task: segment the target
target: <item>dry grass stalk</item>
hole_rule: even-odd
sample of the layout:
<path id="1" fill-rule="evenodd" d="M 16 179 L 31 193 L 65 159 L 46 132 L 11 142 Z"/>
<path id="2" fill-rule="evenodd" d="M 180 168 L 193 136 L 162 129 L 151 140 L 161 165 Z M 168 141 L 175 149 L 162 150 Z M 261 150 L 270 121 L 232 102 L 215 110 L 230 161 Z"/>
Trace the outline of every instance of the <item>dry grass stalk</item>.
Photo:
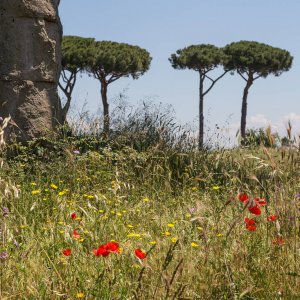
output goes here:
<path id="1" fill-rule="evenodd" d="M 9 117 L 5 118 L 2 122 L 2 124 L 0 124 L 0 149 L 2 149 L 3 148 L 5 144 L 4 137 L 4 130 L 8 125 L 8 124 L 11 119 L 10 115 Z"/>

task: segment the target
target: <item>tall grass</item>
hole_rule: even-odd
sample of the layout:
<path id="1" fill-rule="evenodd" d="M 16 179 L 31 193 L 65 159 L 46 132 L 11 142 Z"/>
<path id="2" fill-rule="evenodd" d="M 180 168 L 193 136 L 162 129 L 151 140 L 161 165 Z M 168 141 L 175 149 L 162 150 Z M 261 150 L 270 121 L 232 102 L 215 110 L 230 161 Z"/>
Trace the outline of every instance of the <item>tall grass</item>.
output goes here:
<path id="1" fill-rule="evenodd" d="M 150 111 L 132 114 L 132 119 L 112 130 L 112 140 L 102 140 L 100 135 L 67 136 L 59 140 L 37 140 L 25 145 L 9 145 L 2 154 L 5 162 L 0 170 L 0 189 L 1 225 L 0 264 L 1 270 L 0 299 L 298 299 L 300 294 L 299 245 L 300 149 L 292 146 L 268 148 L 262 146 L 230 149 L 208 149 L 197 151 L 189 139 L 176 143 L 180 132 L 168 117 L 155 118 Z M 120 243 L 121 253 L 111 253 L 106 257 L 96 257 L 92 250 L 112 240 Z M 248 207 L 255 197 L 264 198 L 268 201 L 258 217 L 250 213 Z M 257 231 L 250 231 L 245 228 L 244 217 L 256 219 Z M 251 201 L 247 204 L 242 203 L 237 196 L 241 193 L 247 193 Z M 141 249 L 148 255 L 142 260 L 135 256 L 135 249 Z M 63 253 L 63 249 L 71 249 L 71 255 L 66 257 Z M 266 219 L 271 215 L 278 217 L 274 222 Z M 80 237 L 74 236 L 75 228 Z M 71 217 L 72 212 L 76 214 L 76 218 Z M 168 129 L 162 133 L 162 127 Z"/>

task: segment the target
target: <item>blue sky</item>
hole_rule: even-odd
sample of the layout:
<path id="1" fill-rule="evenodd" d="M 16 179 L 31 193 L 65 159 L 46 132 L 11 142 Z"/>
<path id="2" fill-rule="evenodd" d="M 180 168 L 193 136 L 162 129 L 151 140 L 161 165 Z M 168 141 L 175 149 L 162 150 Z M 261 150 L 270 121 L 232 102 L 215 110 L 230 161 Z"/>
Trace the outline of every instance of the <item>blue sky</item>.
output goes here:
<path id="1" fill-rule="evenodd" d="M 196 122 L 198 114 L 198 74 L 190 70 L 173 70 L 167 58 L 178 49 L 194 44 L 208 43 L 221 47 L 234 41 L 251 40 L 261 42 L 290 51 L 294 58 L 292 69 L 278 77 L 270 76 L 265 79 L 258 79 L 250 90 L 248 100 L 248 124 L 252 127 L 267 126 L 270 122 L 276 130 L 283 131 L 288 118 L 292 120 L 295 130 L 300 131 L 300 41 L 299 33 L 300 23 L 300 0 L 294 0 L 178 0 L 112 0 L 108 1 L 96 0 L 61 0 L 60 13 L 65 35 L 76 35 L 86 37 L 93 37 L 98 40 L 109 40 L 137 45 L 148 50 L 153 58 L 150 70 L 138 80 L 120 79 L 109 86 L 109 98 L 113 98 L 125 89 L 129 102 L 135 104 L 142 100 L 150 98 L 157 102 L 169 103 L 174 107 L 179 123 Z M 242 94 L 245 82 L 238 75 L 228 76 L 220 80 L 207 96 L 204 105 L 206 126 L 212 127 L 216 124 L 223 128 L 224 126 L 233 134 L 239 126 Z M 81 108 L 83 102 L 87 99 L 89 109 L 94 112 L 101 106 L 99 81 L 84 75 L 78 82 L 74 94 L 75 111 Z"/>

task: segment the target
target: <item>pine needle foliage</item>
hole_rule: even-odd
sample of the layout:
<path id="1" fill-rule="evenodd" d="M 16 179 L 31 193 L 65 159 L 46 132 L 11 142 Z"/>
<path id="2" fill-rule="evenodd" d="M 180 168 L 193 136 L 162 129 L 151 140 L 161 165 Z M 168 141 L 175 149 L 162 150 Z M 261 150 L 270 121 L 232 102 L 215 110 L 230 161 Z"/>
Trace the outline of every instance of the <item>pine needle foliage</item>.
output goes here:
<path id="1" fill-rule="evenodd" d="M 198 45 L 192 45 L 183 49 L 177 50 L 175 54 L 172 54 L 169 60 L 172 65 L 173 69 L 190 69 L 199 72 L 199 149 L 203 148 L 204 138 L 204 115 L 203 111 L 204 107 L 204 96 L 212 89 L 216 82 L 222 78 L 229 70 L 224 71 L 215 79 L 211 78 L 208 74 L 209 73 L 217 68 L 218 66 L 223 64 L 225 57 L 222 49 L 210 44 L 202 44 Z M 204 89 L 204 82 L 206 79 L 210 81 L 207 90 Z"/>
<path id="2" fill-rule="evenodd" d="M 265 78 L 269 75 L 272 74 L 276 76 L 280 76 L 284 72 L 289 70 L 292 65 L 293 58 L 288 51 L 265 44 L 253 41 L 241 41 L 232 43 L 224 47 L 224 52 L 228 58 L 224 62 L 224 70 L 234 70 L 246 81 L 246 85 L 244 89 L 243 95 L 241 115 L 241 133 L 242 143 L 246 136 L 246 128 L 247 102 L 248 92 L 255 80 L 261 77 Z"/>
<path id="3" fill-rule="evenodd" d="M 110 120 L 109 115 L 109 105 L 107 97 L 107 89 L 109 84 L 123 77 L 127 77 L 131 76 L 133 79 L 137 79 L 148 70 L 152 59 L 148 51 L 137 46 L 109 41 L 99 41 L 94 43 L 87 70 L 94 75 L 94 77 L 100 81 L 101 85 L 101 95 L 103 106 L 104 121 L 103 130 L 105 135 L 109 135 Z"/>
<path id="4" fill-rule="evenodd" d="M 66 123 L 66 117 L 70 107 L 72 97 L 72 93 L 79 73 L 84 71 L 87 66 L 88 60 L 91 54 L 91 47 L 94 42 L 94 38 L 87 38 L 76 36 L 64 36 L 62 40 L 62 67 L 60 80 L 59 87 L 66 97 L 66 102 L 62 109 L 61 123 Z"/>

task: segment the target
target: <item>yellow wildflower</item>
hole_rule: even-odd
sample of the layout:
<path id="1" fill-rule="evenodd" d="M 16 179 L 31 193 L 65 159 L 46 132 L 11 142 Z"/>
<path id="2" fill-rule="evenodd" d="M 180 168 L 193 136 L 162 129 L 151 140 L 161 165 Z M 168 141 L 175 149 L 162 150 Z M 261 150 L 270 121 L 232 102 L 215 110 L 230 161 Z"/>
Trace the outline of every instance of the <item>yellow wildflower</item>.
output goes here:
<path id="1" fill-rule="evenodd" d="M 130 233 L 126 236 L 129 237 L 140 237 L 140 234 L 136 233 Z"/>
<path id="2" fill-rule="evenodd" d="M 50 186 L 51 188 L 56 190 L 57 188 L 58 190 L 58 186 L 54 184 L 50 184 Z"/>
<path id="3" fill-rule="evenodd" d="M 66 257 L 60 257 L 60 262 L 65 265 L 67 264 L 67 262 L 65 258 Z"/>
<path id="4" fill-rule="evenodd" d="M 81 293 L 77 293 L 76 298 L 79 298 L 77 299 L 82 298 L 84 297 L 84 294 L 80 292 Z"/>
<path id="5" fill-rule="evenodd" d="M 172 228 L 174 227 L 174 224 L 172 223 L 170 223 L 166 225 L 169 227 Z"/>
<path id="6" fill-rule="evenodd" d="M 191 244 L 192 247 L 198 247 L 199 245 L 197 243 L 193 242 Z"/>
<path id="7" fill-rule="evenodd" d="M 171 239 L 172 243 L 176 243 L 178 239 L 177 237 L 174 237 Z"/>
<path id="8" fill-rule="evenodd" d="M 32 195 L 36 195 L 41 193 L 41 190 L 39 189 L 37 190 L 32 190 Z"/>

